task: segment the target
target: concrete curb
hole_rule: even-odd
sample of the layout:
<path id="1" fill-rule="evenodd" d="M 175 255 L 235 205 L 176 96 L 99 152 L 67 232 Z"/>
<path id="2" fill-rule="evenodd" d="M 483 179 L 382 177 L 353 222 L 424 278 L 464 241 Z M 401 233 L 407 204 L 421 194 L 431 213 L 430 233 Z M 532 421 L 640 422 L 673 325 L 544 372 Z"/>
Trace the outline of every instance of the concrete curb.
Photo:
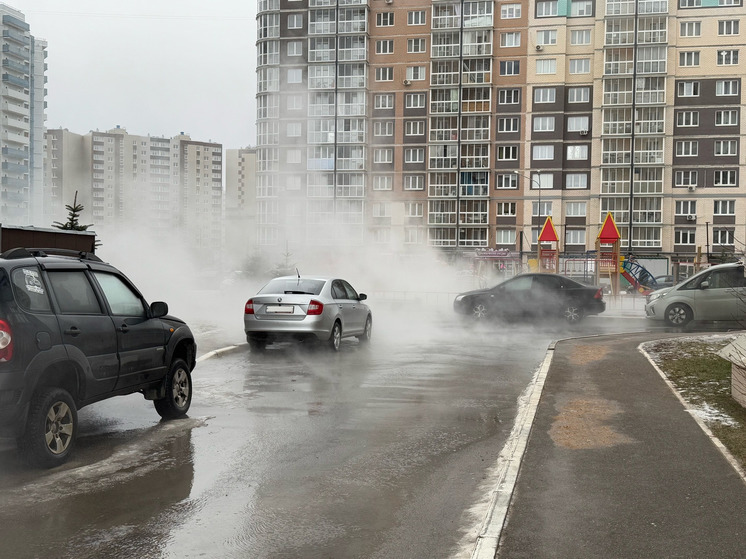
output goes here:
<path id="1" fill-rule="evenodd" d="M 241 348 L 248 344 L 241 344 L 237 345 L 229 346 L 215 350 L 209 352 L 197 358 L 195 362 L 199 363 L 213 357 L 220 357 L 221 355 L 231 353 Z"/>

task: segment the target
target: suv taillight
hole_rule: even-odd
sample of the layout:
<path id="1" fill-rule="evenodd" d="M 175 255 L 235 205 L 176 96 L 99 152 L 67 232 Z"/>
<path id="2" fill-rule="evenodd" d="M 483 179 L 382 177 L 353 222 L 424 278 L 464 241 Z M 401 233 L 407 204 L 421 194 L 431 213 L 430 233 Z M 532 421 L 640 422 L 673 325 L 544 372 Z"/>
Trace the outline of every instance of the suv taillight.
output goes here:
<path id="1" fill-rule="evenodd" d="M 13 339 L 10 326 L 5 320 L 0 320 L 0 362 L 5 362 L 10 361 L 13 355 Z"/>
<path id="2" fill-rule="evenodd" d="M 311 300 L 308 306 L 307 315 L 321 315 L 323 312 L 324 304 L 316 300 Z"/>
<path id="3" fill-rule="evenodd" d="M 254 314 L 254 308 L 253 299 L 249 299 L 246 304 L 245 307 L 245 314 Z"/>

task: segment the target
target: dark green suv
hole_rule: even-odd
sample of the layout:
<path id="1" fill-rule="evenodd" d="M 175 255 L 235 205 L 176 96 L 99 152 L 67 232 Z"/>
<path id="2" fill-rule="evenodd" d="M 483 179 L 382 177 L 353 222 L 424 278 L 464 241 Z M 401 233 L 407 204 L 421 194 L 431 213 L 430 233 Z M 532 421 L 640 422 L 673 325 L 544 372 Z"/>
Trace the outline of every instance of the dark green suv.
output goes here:
<path id="1" fill-rule="evenodd" d="M 192 398 L 191 372 L 196 363 L 196 346 L 192 332 L 184 322 L 168 314 L 168 306 L 163 302 L 147 303 L 134 285 L 117 269 L 89 253 L 48 249 L 17 248 L 0 254 L 0 437 L 16 437 L 22 457 L 31 465 L 50 467 L 63 463 L 73 451 L 78 426 L 77 409 L 107 398 L 139 392 L 153 402 L 158 413 L 164 418 L 176 418 L 187 414 Z"/>

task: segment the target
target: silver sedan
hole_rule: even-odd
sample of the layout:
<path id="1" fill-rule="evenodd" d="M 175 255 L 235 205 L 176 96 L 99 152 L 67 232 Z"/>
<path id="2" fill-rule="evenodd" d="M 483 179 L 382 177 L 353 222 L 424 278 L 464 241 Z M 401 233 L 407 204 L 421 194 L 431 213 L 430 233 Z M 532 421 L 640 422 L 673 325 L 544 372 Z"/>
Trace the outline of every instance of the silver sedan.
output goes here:
<path id="1" fill-rule="evenodd" d="M 288 340 L 317 341 L 327 343 L 333 351 L 338 351 L 342 339 L 346 337 L 357 337 L 362 344 L 370 341 L 372 330 L 372 314 L 367 304 L 363 303 L 368 297 L 363 293 L 359 293 L 346 281 L 340 278 L 285 276 L 272 279 L 253 297 L 247 301 L 244 311 L 244 327 L 248 343 L 253 351 L 262 351 L 269 343 Z"/>

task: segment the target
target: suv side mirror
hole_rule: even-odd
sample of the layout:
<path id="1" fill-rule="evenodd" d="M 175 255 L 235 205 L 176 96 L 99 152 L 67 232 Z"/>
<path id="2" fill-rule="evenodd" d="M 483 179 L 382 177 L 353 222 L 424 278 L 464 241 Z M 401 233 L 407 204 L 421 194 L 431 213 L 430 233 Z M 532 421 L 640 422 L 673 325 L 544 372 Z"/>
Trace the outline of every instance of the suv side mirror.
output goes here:
<path id="1" fill-rule="evenodd" d="M 150 305 L 151 315 L 154 318 L 159 318 L 164 316 L 168 314 L 168 307 L 167 303 L 158 301 L 160 302 L 154 302 Z"/>

